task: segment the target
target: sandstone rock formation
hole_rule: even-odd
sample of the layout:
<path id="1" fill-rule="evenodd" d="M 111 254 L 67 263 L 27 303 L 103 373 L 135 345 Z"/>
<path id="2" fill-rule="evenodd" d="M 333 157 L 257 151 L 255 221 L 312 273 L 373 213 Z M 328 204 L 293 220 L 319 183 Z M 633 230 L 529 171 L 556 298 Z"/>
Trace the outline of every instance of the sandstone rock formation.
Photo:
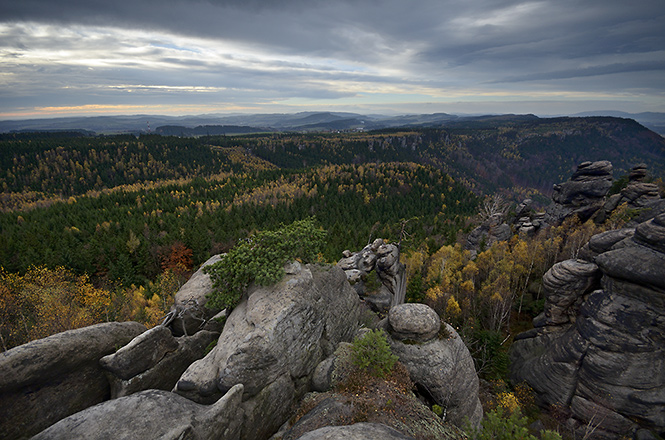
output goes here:
<path id="1" fill-rule="evenodd" d="M 648 183 L 644 181 L 647 176 L 647 169 L 645 164 L 639 164 L 630 171 L 628 183 L 626 187 L 622 189 L 620 193 L 610 196 L 605 203 L 600 218 L 603 220 L 610 216 L 612 212 L 621 207 L 625 207 L 631 209 L 641 209 L 649 207 L 660 200 L 660 196 L 658 186 L 653 183 Z"/>
<path id="2" fill-rule="evenodd" d="M 183 336 L 175 338 L 168 327 L 162 326 L 156 326 L 133 339 L 130 343 L 123 347 L 115 353 L 104 357 L 100 361 L 100 365 L 107 370 L 107 374 L 111 387 L 111 399 L 117 398 L 148 389 L 171 390 L 184 372 L 193 362 L 204 357 L 208 346 L 219 337 L 219 333 L 203 330 L 196 333 L 192 336 Z"/>
<path id="3" fill-rule="evenodd" d="M 505 221 L 505 215 L 502 213 L 495 213 L 487 218 L 481 225 L 477 227 L 468 235 L 465 249 L 470 250 L 474 253 L 480 251 L 498 241 L 504 241 L 509 239 L 513 233 L 511 227 Z"/>
<path id="4" fill-rule="evenodd" d="M 568 181 L 554 186 L 554 192 L 552 196 L 554 203 L 547 211 L 547 223 L 554 225 L 560 224 L 566 218 L 577 215 L 583 223 L 592 217 L 604 204 L 606 196 L 612 184 L 612 164 L 608 161 L 598 161 L 596 162 L 585 162 L 581 163 Z"/>
<path id="5" fill-rule="evenodd" d="M 280 427 L 288 417 L 296 400 L 307 392 L 311 376 L 318 363 L 333 353 L 339 342 L 352 340 L 358 327 L 360 300 L 347 281 L 343 271 L 336 267 L 304 266 L 294 262 L 287 270 L 285 278 L 275 285 L 266 287 L 251 287 L 245 297 L 229 316 L 216 347 L 204 358 L 192 364 L 178 381 L 174 391 L 197 402 L 208 403 L 214 402 L 236 384 L 243 383 L 245 388 L 243 431 L 240 438 L 253 439 L 266 438 Z"/>
<path id="6" fill-rule="evenodd" d="M 406 367 L 413 382 L 429 396 L 426 396 L 444 409 L 444 420 L 462 428 L 467 419 L 474 426 L 478 426 L 483 416 L 482 406 L 478 397 L 479 382 L 471 356 L 466 346 L 453 328 L 445 323 L 441 323 L 436 313 L 428 305 L 408 303 L 391 308 L 388 319 L 387 325 L 392 351 Z M 441 326 L 446 326 L 442 331 Z"/>
<path id="7" fill-rule="evenodd" d="M 78 440 L 101 439 L 157 439 L 168 440 L 191 439 L 204 439 L 235 440 L 239 436 L 242 417 L 242 410 L 240 406 L 242 398 L 242 385 L 236 385 L 222 398 L 211 406 L 200 405 L 171 392 L 153 390 L 149 390 L 105 402 L 87 409 L 64 419 L 33 437 L 36 440 Z"/>
<path id="8" fill-rule="evenodd" d="M 665 213 L 630 229 L 604 233 L 592 238 L 584 255 L 593 261 L 569 261 L 558 264 L 547 273 L 545 286 L 547 303 L 545 315 L 534 320 L 535 329 L 517 336 L 511 350 L 512 369 L 511 379 L 515 384 L 524 381 L 537 391 L 542 405 L 560 405 L 571 410 L 570 426 L 580 435 L 593 428 L 596 438 L 618 438 L 644 428 L 662 435 L 665 431 Z"/>
<path id="9" fill-rule="evenodd" d="M 93 438 L 189 438 L 268 439 L 290 420 L 300 399 L 314 389 L 331 393 L 330 400 L 287 431 L 290 439 L 331 423 L 331 416 L 339 425 L 353 423 L 354 401 L 329 390 L 350 371 L 350 340 L 359 333 L 359 317 L 363 304 L 339 267 L 303 266 L 295 261 L 285 267 L 286 277 L 270 287 L 251 286 L 238 306 L 230 314 L 215 348 L 203 358 L 207 346 L 219 333 L 196 329 L 194 335 L 175 337 L 170 326 L 163 324 L 147 331 L 138 323 L 109 323 L 68 332 L 22 346 L 0 356 L 5 374 L 0 381 L 3 417 L 2 438 L 19 438 L 39 433 L 36 439 Z M 315 435 L 372 435 L 385 432 L 398 438 L 459 439 L 459 432 L 441 419 L 412 393 L 409 373 L 430 402 L 444 406 L 446 422 L 458 423 L 467 414 L 474 423 L 480 418 L 477 396 L 478 380 L 465 347 L 450 327 L 442 340 L 440 319 L 427 305 L 403 304 L 393 307 L 383 326 L 391 333 L 390 342 L 405 364 L 399 371 L 405 383 L 381 407 L 398 403 L 409 417 L 396 417 L 388 410 L 389 429 L 380 425 L 327 430 Z M 386 289 L 398 287 L 400 265 L 394 252 L 396 248 L 381 242 L 365 261 L 373 261 Z"/>
<path id="10" fill-rule="evenodd" d="M 108 399 L 110 395 L 110 389 L 103 370 L 99 365 L 100 358 L 111 353 L 146 330 L 143 325 L 135 322 L 110 322 L 64 332 L 19 346 L 0 354 L 0 412 L 0 437 L 10 439 L 28 438 L 63 418 Z"/>
<path id="11" fill-rule="evenodd" d="M 221 260 L 221 255 L 215 255 L 206 261 L 179 290 L 175 296 L 175 301 L 170 313 L 170 318 L 168 324 L 171 328 L 175 336 L 187 335 L 191 335 L 204 328 L 207 323 L 220 312 L 220 310 L 207 308 L 207 295 L 213 291 L 212 281 L 209 275 L 204 272 L 204 268 Z M 217 328 L 213 327 L 206 330 L 221 331 L 221 328 Z"/>
<path id="12" fill-rule="evenodd" d="M 579 260 L 567 260 L 553 266 L 543 277 L 543 287 L 548 294 L 543 314 L 534 320 L 541 325 L 561 325 L 575 321 L 586 295 L 599 285 L 600 272 L 595 264 Z"/>
<path id="13" fill-rule="evenodd" d="M 393 306 L 404 302 L 406 293 L 406 279 L 405 266 L 399 260 L 399 249 L 397 245 L 384 243 L 383 239 L 378 239 L 357 253 L 352 253 L 348 250 L 344 251 L 343 258 L 336 264 L 344 270 L 349 281 L 360 296 L 378 312 L 385 313 Z M 364 281 L 371 270 L 375 270 L 382 284 L 378 292 L 366 292 Z"/>
<path id="14" fill-rule="evenodd" d="M 404 366 L 398 363 L 394 368 L 396 376 L 386 381 L 363 374 L 360 389 L 355 388 L 358 378 L 354 379 L 355 369 L 352 359 L 352 344 L 341 343 L 333 355 L 317 366 L 313 381 L 319 384 L 314 388 L 319 392 L 306 395 L 297 413 L 295 423 L 289 423 L 270 440 L 293 440 L 298 439 L 310 432 L 318 432 L 319 428 L 348 425 L 361 420 L 375 424 L 386 425 L 404 436 L 425 440 L 458 440 L 463 438 L 459 431 L 436 415 L 412 392 L 413 385 Z M 327 433 L 350 433 L 356 429 L 343 428 L 320 431 Z M 378 436 L 372 438 L 384 438 L 377 432 L 373 433 Z"/>

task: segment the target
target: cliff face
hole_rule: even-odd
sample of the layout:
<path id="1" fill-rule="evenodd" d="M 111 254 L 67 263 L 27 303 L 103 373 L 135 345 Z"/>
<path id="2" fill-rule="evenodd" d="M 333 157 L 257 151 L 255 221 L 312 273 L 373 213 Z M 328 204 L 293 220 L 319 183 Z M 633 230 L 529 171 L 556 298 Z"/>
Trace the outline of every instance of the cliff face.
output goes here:
<path id="1" fill-rule="evenodd" d="M 665 431 L 665 214 L 661 214 L 635 228 L 608 232 L 594 236 L 582 254 L 583 260 L 568 260 L 554 266 L 544 277 L 546 304 L 544 313 L 534 320 L 535 328 L 518 336 L 511 349 L 512 370 L 511 379 L 513 383 L 527 382 L 538 394 L 541 404 L 562 406 L 570 411 L 569 425 L 581 436 L 594 429 L 594 436 L 600 438 L 617 438 L 643 428 L 654 431 L 662 436 Z"/>

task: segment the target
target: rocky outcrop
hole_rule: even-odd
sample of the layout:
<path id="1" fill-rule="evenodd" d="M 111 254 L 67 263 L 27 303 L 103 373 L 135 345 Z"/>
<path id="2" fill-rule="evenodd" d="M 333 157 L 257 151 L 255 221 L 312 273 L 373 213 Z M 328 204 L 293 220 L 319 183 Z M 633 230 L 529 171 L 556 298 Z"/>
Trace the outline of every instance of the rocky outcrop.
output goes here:
<path id="1" fill-rule="evenodd" d="M 616 438 L 630 434 L 641 428 L 651 430 L 661 435 L 665 432 L 665 213 L 633 228 L 593 236 L 584 255 L 593 261 L 568 261 L 555 266 L 545 277 L 553 281 L 545 283 L 546 301 L 546 315 L 534 320 L 535 329 L 517 336 L 511 350 L 511 380 L 515 383 L 526 382 L 537 392 L 541 404 L 566 406 L 571 412 L 570 424 L 581 436 L 586 429 L 595 428 L 594 435 L 599 438 Z"/>
<path id="2" fill-rule="evenodd" d="M 127 343 L 146 330 L 143 325 L 135 322 L 111 322 L 68 331 L 28 343 L 4 352 L 0 356 L 0 413 L 0 438 L 17 439 L 30 437 L 61 419 L 108 399 L 110 395 L 110 387 L 103 370 L 99 365 L 99 360 Z"/>
<path id="3" fill-rule="evenodd" d="M 311 377 L 318 363 L 333 353 L 339 342 L 352 340 L 358 327 L 360 304 L 358 296 L 348 283 L 342 270 L 336 267 L 304 266 L 294 263 L 286 268 L 286 277 L 275 285 L 264 287 L 253 286 L 228 318 L 216 347 L 204 358 L 192 364 L 181 377 L 175 388 L 176 392 L 197 402 L 210 403 L 215 401 L 234 385 L 241 383 L 245 386 L 243 431 L 240 438 L 253 439 L 266 438 L 278 429 L 290 415 L 294 402 L 308 391 Z"/>
<path id="4" fill-rule="evenodd" d="M 404 365 L 398 363 L 394 366 L 393 371 L 386 379 L 377 378 L 362 372 L 359 376 L 352 359 L 352 344 L 342 342 L 333 355 L 317 366 L 314 381 L 318 383 L 317 393 L 310 393 L 303 400 L 297 413 L 282 430 L 273 436 L 271 440 L 293 440 L 298 439 L 310 432 L 316 432 L 323 427 L 332 428 L 321 432 L 332 432 L 347 433 L 347 429 L 331 429 L 337 426 L 345 426 L 361 421 L 385 425 L 404 436 L 425 440 L 458 440 L 464 437 L 459 431 L 436 415 L 412 392 L 413 384 Z M 385 438 L 374 432 L 380 436 L 372 438 Z"/>
<path id="5" fill-rule="evenodd" d="M 382 239 L 378 239 L 355 254 L 345 249 L 342 259 L 337 264 L 345 273 L 349 281 L 359 295 L 377 312 L 386 313 L 393 306 L 404 302 L 406 293 L 406 279 L 405 266 L 399 260 L 399 249 L 397 245 L 385 243 Z M 377 275 L 382 284 L 378 292 L 366 292 L 364 282 L 371 270 L 376 270 Z"/>
<path id="6" fill-rule="evenodd" d="M 597 211 L 603 207 L 607 194 L 612 184 L 612 164 L 608 161 L 600 161 L 596 162 L 585 162 L 581 163 L 568 181 L 560 184 L 555 185 L 552 197 L 554 204 L 547 209 L 547 224 L 557 225 L 567 218 L 576 214 L 583 223 L 592 217 Z"/>
<path id="7" fill-rule="evenodd" d="M 645 164 L 639 164 L 630 171 L 627 186 L 618 193 L 611 196 L 607 199 L 599 216 L 599 220 L 603 221 L 607 218 L 618 208 L 624 208 L 642 210 L 653 205 L 660 200 L 659 188 L 656 184 L 644 182 L 647 176 L 647 168 Z"/>
<path id="8" fill-rule="evenodd" d="M 15 438 L 37 434 L 37 439 L 127 438 L 199 439 L 242 439 L 295 438 L 330 424 L 346 425 L 363 418 L 381 425 L 320 432 L 315 435 L 383 435 L 384 431 L 399 438 L 460 439 L 459 431 L 447 422 L 459 425 L 465 416 L 476 424 L 482 414 L 477 397 L 478 381 L 468 352 L 450 326 L 442 333 L 440 319 L 432 309 L 422 304 L 395 305 L 382 325 L 390 334 L 390 343 L 403 361 L 390 380 L 370 379 L 362 403 L 357 395 L 332 390 L 351 375 L 350 342 L 360 331 L 359 319 L 363 304 L 339 267 L 303 266 L 296 262 L 286 265 L 284 279 L 271 287 L 251 286 L 227 320 L 217 345 L 204 357 L 218 333 L 198 329 L 192 336 L 175 337 L 167 323 L 148 330 L 138 323 L 109 323 L 52 336 L 46 344 L 39 340 L 3 354 L 7 374 L 1 379 L 3 423 L 9 419 L 0 437 Z M 396 281 L 399 267 L 392 246 L 376 248 L 375 270 L 382 272 L 383 280 Z M 284 423 L 294 419 L 294 409 L 312 389 L 324 392 L 329 398 L 295 425 Z M 421 393 L 419 397 L 431 404 L 437 403 L 445 409 L 443 420 L 412 392 L 414 385 L 411 375 Z M 375 405 L 377 410 L 370 413 L 363 405 Z M 55 391 L 41 392 L 53 384 Z M 385 282 L 386 288 L 397 283 Z"/>
<path id="9" fill-rule="evenodd" d="M 106 370 L 111 387 L 111 398 L 117 398 L 148 389 L 171 390 L 184 372 L 193 362 L 204 357 L 209 346 L 219 337 L 219 333 L 202 330 L 191 336 L 174 337 L 168 327 L 162 326 L 156 326 L 133 339 L 130 343 L 123 347 L 115 353 L 104 357 L 100 361 L 100 365 Z"/>
<path id="10" fill-rule="evenodd" d="M 205 439 L 234 440 L 239 436 L 242 417 L 241 401 L 242 397 L 242 385 L 236 385 L 226 395 L 211 406 L 200 405 L 171 392 L 153 390 L 149 390 L 102 403 L 64 419 L 35 436 L 34 440 L 77 440 L 100 439 L 159 439 L 168 440 L 191 439 Z"/>
<path id="11" fill-rule="evenodd" d="M 435 403 L 444 409 L 444 420 L 462 428 L 467 420 L 474 426 L 478 426 L 483 416 L 482 406 L 478 397 L 479 382 L 471 355 L 456 331 L 446 323 L 441 323 L 437 314 L 428 305 L 408 303 L 391 308 L 387 324 L 391 347 L 393 352 L 405 366 L 413 382 Z"/>
<path id="12" fill-rule="evenodd" d="M 209 323 L 212 327 L 205 328 L 206 330 L 221 331 L 221 327 L 217 327 L 212 320 L 220 311 L 219 309 L 211 309 L 206 306 L 208 301 L 207 297 L 213 290 L 212 280 L 208 274 L 204 272 L 204 268 L 221 260 L 221 255 L 215 255 L 206 261 L 179 290 L 176 294 L 174 304 L 169 314 L 170 320 L 168 324 L 175 336 L 187 335 L 191 335 L 202 329 Z"/>
<path id="13" fill-rule="evenodd" d="M 505 221 L 505 215 L 502 213 L 496 213 L 490 216 L 477 227 L 468 235 L 465 249 L 475 252 L 481 251 L 490 246 L 495 242 L 508 240 L 512 236 L 513 232 L 511 228 Z"/>

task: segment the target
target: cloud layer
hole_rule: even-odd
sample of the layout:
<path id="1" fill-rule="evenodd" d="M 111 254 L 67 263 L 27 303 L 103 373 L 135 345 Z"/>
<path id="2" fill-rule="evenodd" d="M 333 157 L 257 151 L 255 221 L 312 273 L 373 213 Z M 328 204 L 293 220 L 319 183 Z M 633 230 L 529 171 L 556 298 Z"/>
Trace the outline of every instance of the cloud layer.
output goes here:
<path id="1" fill-rule="evenodd" d="M 315 109 L 390 112 L 507 112 L 560 113 L 609 108 L 628 111 L 665 111 L 665 10 L 661 0 L 642 0 L 638 2 L 586 0 L 503 1 L 487 0 L 359 0 L 353 1 L 287 0 L 271 2 L 257 0 L 77 1 L 3 0 L 0 4 L 0 118 L 93 113 L 180 113 L 294 111 Z"/>

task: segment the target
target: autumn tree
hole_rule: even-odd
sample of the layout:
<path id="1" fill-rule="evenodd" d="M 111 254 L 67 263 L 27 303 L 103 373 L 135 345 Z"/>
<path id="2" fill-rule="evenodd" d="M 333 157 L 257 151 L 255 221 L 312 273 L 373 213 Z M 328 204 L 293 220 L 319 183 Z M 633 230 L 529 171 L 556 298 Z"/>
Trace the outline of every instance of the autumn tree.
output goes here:
<path id="1" fill-rule="evenodd" d="M 162 260 L 161 266 L 164 271 L 169 270 L 178 275 L 186 278 L 190 277 L 193 266 L 193 251 L 185 246 L 182 242 L 178 241 L 171 246 Z"/>
<path id="2" fill-rule="evenodd" d="M 107 315 L 110 302 L 109 291 L 93 287 L 86 275 L 79 276 L 62 267 L 50 269 L 43 266 L 37 267 L 32 266 L 24 276 L 0 270 L 0 330 L 4 350 L 33 340 L 41 338 L 60 332 L 85 326 L 104 321 Z"/>

